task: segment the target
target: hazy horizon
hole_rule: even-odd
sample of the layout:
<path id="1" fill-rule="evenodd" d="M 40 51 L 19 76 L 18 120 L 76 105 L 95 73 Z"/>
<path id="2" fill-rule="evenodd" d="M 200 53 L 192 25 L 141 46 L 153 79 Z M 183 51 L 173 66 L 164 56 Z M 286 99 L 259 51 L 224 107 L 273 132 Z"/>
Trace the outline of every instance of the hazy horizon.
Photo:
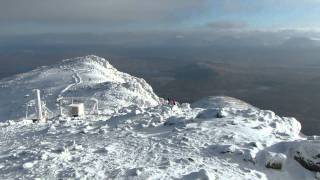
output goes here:
<path id="1" fill-rule="evenodd" d="M 225 95 L 237 97 L 264 109 L 271 109 L 282 115 L 297 117 L 302 123 L 304 134 L 320 134 L 320 115 L 316 111 L 320 105 L 320 97 L 318 93 L 320 86 L 317 81 L 320 77 L 320 31 L 319 12 L 320 2 L 313 0 L 286 0 L 282 1 L 268 0 L 256 1 L 238 0 L 234 1 L 228 0 L 217 1 L 205 0 L 165 0 L 161 1 L 147 0 L 108 0 L 104 1 L 100 0 L 87 1 L 83 0 L 71 0 L 67 1 L 57 0 L 31 0 L 27 1 L 11 0 L 0 3 L 0 78 L 8 77 L 15 74 L 29 71 L 40 66 L 53 64 L 60 60 L 73 57 L 94 54 L 104 57 L 121 70 L 146 79 L 153 87 L 157 94 L 164 97 L 173 97 L 183 102 L 191 102 L 209 95 Z"/>

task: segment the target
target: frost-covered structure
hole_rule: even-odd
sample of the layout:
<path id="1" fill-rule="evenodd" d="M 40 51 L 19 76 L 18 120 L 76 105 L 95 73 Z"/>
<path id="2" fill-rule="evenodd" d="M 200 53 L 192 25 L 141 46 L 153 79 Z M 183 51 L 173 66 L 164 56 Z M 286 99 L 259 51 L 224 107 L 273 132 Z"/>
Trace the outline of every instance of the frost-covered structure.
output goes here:
<path id="1" fill-rule="evenodd" d="M 143 80 L 118 71 L 109 64 L 105 59 L 94 56 L 87 56 L 64 61 L 57 65 L 49 67 L 43 67 L 27 73 L 3 80 L 0 83 L 0 117 L 2 121 L 0 129 L 0 179 L 32 179 L 36 178 L 51 179 L 193 179 L 304 179 L 313 179 L 319 176 L 318 169 L 320 153 L 319 137 L 305 137 L 300 134 L 301 124 L 294 118 L 280 117 L 271 111 L 258 109 L 240 100 L 228 97 L 208 97 L 191 104 L 171 105 L 161 101 L 153 92 L 151 87 Z M 93 97 L 99 100 L 101 115 L 88 115 L 83 118 L 58 117 L 54 116 L 46 123 L 34 123 L 22 119 L 23 114 L 15 114 L 10 111 L 12 107 L 22 106 L 28 99 L 24 98 L 26 92 L 34 88 L 43 89 L 47 106 L 56 114 L 58 113 L 56 102 L 57 98 L 78 96 L 85 97 Z"/>

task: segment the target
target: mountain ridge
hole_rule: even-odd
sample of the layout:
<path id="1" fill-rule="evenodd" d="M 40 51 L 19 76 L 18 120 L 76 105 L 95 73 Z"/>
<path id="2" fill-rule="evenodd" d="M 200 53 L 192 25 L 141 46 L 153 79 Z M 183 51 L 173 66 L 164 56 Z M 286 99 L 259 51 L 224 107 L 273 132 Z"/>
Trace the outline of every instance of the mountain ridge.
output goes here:
<path id="1" fill-rule="evenodd" d="M 29 72 L 17 75 L 11 78 L 7 78 L 0 81 L 0 91 L 3 91 L 0 95 L 1 98 L 0 107 L 5 110 L 0 111 L 0 117 L 10 119 L 15 118 L 15 119 L 24 117 L 24 111 L 23 107 L 26 100 L 23 96 L 28 95 L 33 98 L 32 91 L 34 89 L 40 89 L 42 92 L 43 98 L 47 103 L 48 108 L 52 110 L 57 115 L 56 99 L 63 97 L 71 97 L 75 96 L 88 97 L 93 97 L 101 99 L 101 107 L 107 106 L 113 103 L 113 107 L 109 107 L 104 109 L 111 109 L 115 111 L 122 108 L 122 107 L 129 106 L 133 103 L 142 106 L 151 106 L 158 105 L 159 99 L 153 92 L 152 87 L 146 83 L 143 79 L 137 78 L 121 72 L 116 69 L 106 60 L 97 56 L 90 55 L 88 56 L 64 60 L 62 62 L 52 66 L 41 67 Z M 16 114 L 4 114 L 10 110 L 10 108 L 18 108 L 19 112 Z M 103 103 L 108 100 L 108 104 Z M 122 105 L 120 101 L 124 102 Z"/>
<path id="2" fill-rule="evenodd" d="M 320 149 L 319 136 L 305 137 L 300 134 L 301 124 L 293 117 L 281 117 L 269 110 L 262 110 L 238 99 L 221 96 L 211 96 L 192 103 L 175 104 L 169 103 L 155 94 L 150 86 L 144 80 L 116 70 L 107 60 L 93 55 L 65 60 L 56 65 L 41 68 L 0 81 L 0 116 L 3 120 L 0 124 L 0 179 L 7 179 L 23 178 L 28 179 L 42 178 L 55 179 L 215 179 L 311 179 L 319 177 Z M 99 114 L 88 114 L 84 117 L 73 118 L 66 113 L 59 117 L 57 98 L 67 99 L 76 97 L 99 99 Z M 40 89 L 47 106 L 54 114 L 44 123 L 36 123 L 24 118 L 24 104 L 32 102 L 33 95 L 24 96 L 35 88 Z"/>

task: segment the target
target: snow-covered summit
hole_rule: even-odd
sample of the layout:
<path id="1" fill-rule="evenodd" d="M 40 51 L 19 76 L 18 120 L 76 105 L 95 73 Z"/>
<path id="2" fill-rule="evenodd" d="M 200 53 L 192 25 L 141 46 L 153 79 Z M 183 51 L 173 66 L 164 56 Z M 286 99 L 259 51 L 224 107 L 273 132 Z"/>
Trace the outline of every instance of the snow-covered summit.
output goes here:
<path id="1" fill-rule="evenodd" d="M 247 109 L 252 108 L 254 109 L 255 107 L 245 102 L 235 98 L 223 96 L 210 96 L 193 103 L 192 106 L 193 107 L 206 108 L 215 108 L 230 107 L 234 107 L 238 109 Z"/>
<path id="2" fill-rule="evenodd" d="M 151 87 L 143 80 L 118 71 L 103 58 L 91 55 L 63 61 L 57 65 L 39 68 L 33 71 L 2 80 L 0 84 L 0 116 L 1 120 L 13 119 L 0 123 L 0 179 L 146 179 L 224 179 L 228 180 L 237 179 L 291 179 L 295 180 L 320 178 L 320 148 L 319 137 L 305 137 L 300 135 L 301 125 L 295 118 L 281 117 L 269 110 L 262 110 L 235 98 L 219 96 L 208 97 L 191 104 L 186 103 L 182 104 L 172 105 L 160 100 L 153 92 Z M 88 116 L 80 118 L 73 118 L 65 116 L 59 117 L 53 116 L 47 123 L 35 123 L 25 120 L 19 120 L 23 115 L 23 104 L 29 101 L 29 97 L 24 95 L 35 88 L 42 89 L 48 108 L 56 113 L 56 100 L 62 97 L 96 97 L 99 101 L 101 114 Z"/>
<path id="3" fill-rule="evenodd" d="M 133 105 L 144 107 L 155 106 L 159 104 L 159 98 L 154 94 L 150 85 L 146 83 L 143 79 L 134 77 L 128 74 L 119 71 L 115 68 L 106 60 L 97 56 L 91 55 L 87 56 L 64 60 L 59 64 L 47 67 L 41 67 L 30 72 L 17 75 L 12 78 L 7 78 L 0 81 L 0 121 L 11 119 L 16 119 L 24 117 L 26 101 L 29 101 L 28 95 L 33 98 L 32 89 L 40 89 L 48 107 L 56 116 L 57 112 L 57 99 L 64 97 L 82 97 L 95 98 L 99 100 L 99 105 L 102 113 L 109 114 L 119 110 L 119 109 Z"/>

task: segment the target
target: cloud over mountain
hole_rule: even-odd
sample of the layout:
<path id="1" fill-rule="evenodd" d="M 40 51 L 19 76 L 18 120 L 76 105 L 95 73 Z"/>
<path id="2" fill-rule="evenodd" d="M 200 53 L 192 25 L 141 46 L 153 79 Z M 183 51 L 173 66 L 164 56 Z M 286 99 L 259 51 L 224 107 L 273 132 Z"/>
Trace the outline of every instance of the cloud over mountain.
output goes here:
<path id="1" fill-rule="evenodd" d="M 164 0 L 160 1 L 152 0 L 93 0 L 89 1 L 85 0 L 57 0 L 53 1 L 49 0 L 30 0 L 26 1 L 14 0 L 1 2 L 0 11 L 0 22 L 22 22 L 27 21 L 32 22 L 53 23 L 85 23 L 102 22 L 106 24 L 126 23 L 149 22 L 157 21 L 162 22 L 168 22 L 177 21 L 183 18 L 187 18 L 202 12 L 207 8 L 208 0 L 186 0 L 182 1 L 178 0 Z"/>
<path id="2" fill-rule="evenodd" d="M 207 24 L 207 27 L 215 29 L 242 29 L 248 27 L 248 24 L 243 22 L 238 21 L 240 22 L 234 21 L 236 22 L 230 21 L 213 21 L 215 22 L 211 22 Z"/>

